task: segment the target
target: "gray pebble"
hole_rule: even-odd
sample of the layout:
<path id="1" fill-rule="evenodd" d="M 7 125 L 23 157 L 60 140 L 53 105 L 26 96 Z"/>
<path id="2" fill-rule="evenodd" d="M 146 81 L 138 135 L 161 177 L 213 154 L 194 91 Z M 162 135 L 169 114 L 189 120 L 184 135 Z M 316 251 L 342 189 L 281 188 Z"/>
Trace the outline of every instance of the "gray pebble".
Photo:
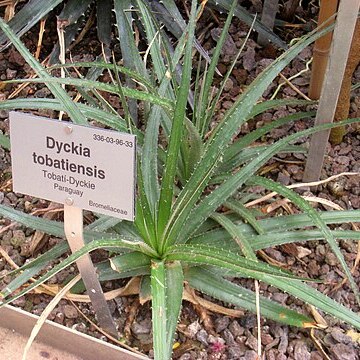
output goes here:
<path id="1" fill-rule="evenodd" d="M 239 359 L 245 354 L 245 350 L 240 346 L 236 345 L 237 346 L 230 346 L 228 349 L 227 356 L 228 354 L 228 360 L 232 360 Z"/>
<path id="2" fill-rule="evenodd" d="M 238 322 L 235 320 L 231 322 L 229 326 L 229 330 L 230 330 L 234 337 L 240 336 L 244 334 L 244 328 L 240 326 Z"/>
<path id="3" fill-rule="evenodd" d="M 14 79 L 15 78 L 17 74 L 17 70 L 13 70 L 8 68 L 7 70 L 6 68 L 6 76 L 8 80 Z"/>
<path id="4" fill-rule="evenodd" d="M 339 343 L 350 344 L 352 341 L 351 337 L 345 334 L 339 329 L 334 329 L 331 333 L 331 335 L 334 339 L 335 340 Z"/>
<path id="5" fill-rule="evenodd" d="M 7 110 L 0 110 L 0 119 L 7 119 L 9 115 L 9 111 Z"/>
<path id="6" fill-rule="evenodd" d="M 18 198 L 13 192 L 9 192 L 6 196 L 11 202 L 15 204 L 17 202 Z"/>
<path id="7" fill-rule="evenodd" d="M 280 342 L 278 348 L 279 352 L 282 353 L 286 353 L 288 345 L 288 334 L 284 332 L 281 336 L 280 338 Z"/>
<path id="8" fill-rule="evenodd" d="M 202 329 L 201 330 L 197 332 L 196 337 L 196 339 L 200 342 L 205 346 L 208 346 L 208 335 L 206 331 L 207 330 Z"/>
<path id="9" fill-rule="evenodd" d="M 255 327 L 257 323 L 257 320 L 255 315 L 250 314 L 243 316 L 240 320 L 240 325 L 245 328 L 248 329 Z"/>
<path id="10" fill-rule="evenodd" d="M 257 352 L 256 352 L 253 350 L 247 350 L 244 355 L 245 356 L 241 357 L 241 360 L 258 360 L 258 357 Z"/>
<path id="11" fill-rule="evenodd" d="M 235 345 L 236 343 L 234 339 L 234 337 L 230 330 L 229 329 L 225 329 L 223 332 L 223 337 L 227 345 Z"/>
<path id="12" fill-rule="evenodd" d="M 135 322 L 133 323 L 131 327 L 131 329 L 134 335 L 149 334 L 151 331 L 151 324 L 149 321 L 143 320 L 145 321 Z"/>
<path id="13" fill-rule="evenodd" d="M 185 353 L 178 359 L 181 360 L 191 360 L 191 355 L 189 353 Z"/>
<path id="14" fill-rule="evenodd" d="M 229 317 L 225 317 L 227 316 L 223 317 L 218 317 L 215 321 L 215 329 L 216 333 L 220 333 L 221 332 L 229 326 L 230 321 Z"/>
<path id="15" fill-rule="evenodd" d="M 188 333 L 190 338 L 194 339 L 197 333 L 201 328 L 201 326 L 198 321 L 196 321 L 187 326 L 187 331 Z"/>

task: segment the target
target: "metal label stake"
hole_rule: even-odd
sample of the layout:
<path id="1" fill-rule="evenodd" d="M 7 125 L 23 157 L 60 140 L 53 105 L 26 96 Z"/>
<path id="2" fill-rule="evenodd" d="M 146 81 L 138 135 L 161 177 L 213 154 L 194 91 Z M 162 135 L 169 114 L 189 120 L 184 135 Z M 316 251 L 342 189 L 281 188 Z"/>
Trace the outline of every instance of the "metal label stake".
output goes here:
<path id="1" fill-rule="evenodd" d="M 100 284 L 96 271 L 89 254 L 86 254 L 77 260 L 77 265 L 91 301 L 99 323 L 104 330 L 116 338 L 118 337 L 117 330 Z M 77 207 L 71 206 L 72 202 L 73 202 L 71 198 L 67 198 L 64 207 L 64 226 L 65 234 L 69 244 L 70 248 L 73 253 L 80 249 L 84 246 L 83 231 L 83 216 L 82 209 Z"/>

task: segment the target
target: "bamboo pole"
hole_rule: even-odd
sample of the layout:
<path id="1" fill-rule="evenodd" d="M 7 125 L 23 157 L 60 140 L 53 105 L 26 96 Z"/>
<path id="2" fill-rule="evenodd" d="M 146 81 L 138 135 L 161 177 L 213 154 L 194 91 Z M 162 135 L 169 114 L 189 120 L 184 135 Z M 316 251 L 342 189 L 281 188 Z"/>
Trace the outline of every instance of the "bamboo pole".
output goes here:
<path id="1" fill-rule="evenodd" d="M 316 100 L 319 99 L 328 61 L 332 39 L 332 31 L 317 40 L 315 43 L 313 53 L 313 61 L 310 84 L 309 93 L 309 97 Z M 338 5 L 338 0 L 323 0 L 320 5 L 320 9 L 318 21 L 318 26 L 320 26 L 327 20 L 336 13 Z"/>
<path id="2" fill-rule="evenodd" d="M 356 27 L 354 33 L 351 47 L 344 75 L 335 114 L 334 119 L 336 121 L 340 121 L 348 118 L 349 114 L 350 104 L 350 96 L 352 80 L 352 76 L 357 67 L 360 62 L 360 21 L 358 18 Z M 332 144 L 340 144 L 343 140 L 346 130 L 344 126 L 340 126 L 331 130 L 329 139 Z"/>
<path id="3" fill-rule="evenodd" d="M 334 118 L 336 107 L 340 92 L 342 81 L 345 71 L 348 55 L 350 51 L 353 36 L 357 21 L 358 12 L 360 7 L 360 0 L 341 0 L 334 30 L 334 37 L 331 48 L 331 52 L 324 82 L 321 93 L 319 105 L 316 117 L 315 125 L 332 122 Z M 324 158 L 326 147 L 329 136 L 329 131 L 323 131 L 314 134 L 311 139 L 307 162 L 305 168 L 303 181 L 307 182 L 319 179 Z"/>

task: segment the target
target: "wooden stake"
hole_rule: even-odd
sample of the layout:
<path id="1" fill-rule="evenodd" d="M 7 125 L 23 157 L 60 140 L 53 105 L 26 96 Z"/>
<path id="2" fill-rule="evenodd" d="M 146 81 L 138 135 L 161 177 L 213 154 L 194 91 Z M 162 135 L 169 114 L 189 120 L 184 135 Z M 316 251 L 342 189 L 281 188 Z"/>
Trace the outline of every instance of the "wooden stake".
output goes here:
<path id="1" fill-rule="evenodd" d="M 329 62 L 327 69 L 316 118 L 315 125 L 330 123 L 333 121 L 336 108 L 349 52 L 360 6 L 360 0 L 342 0 L 340 4 L 335 27 L 333 40 Z M 329 130 L 316 133 L 311 137 L 310 147 L 303 180 L 307 182 L 314 181 L 319 179 L 324 158 L 326 146 L 329 136 Z"/>
<path id="2" fill-rule="evenodd" d="M 77 260 L 77 265 L 91 301 L 99 323 L 102 328 L 111 335 L 118 338 L 118 334 L 113 319 L 106 301 L 92 261 L 88 253 Z M 65 234 L 69 244 L 70 248 L 73 253 L 80 249 L 84 246 L 83 231 L 83 220 L 82 209 L 77 207 L 65 204 L 64 207 L 64 224 Z M 68 197 L 67 202 L 70 204 L 72 200 Z"/>
<path id="3" fill-rule="evenodd" d="M 315 43 L 313 53 L 313 60 L 310 84 L 309 93 L 309 97 L 315 100 L 319 99 L 323 83 L 328 61 L 332 39 L 333 34 L 334 33 L 330 32 L 318 39 Z M 324 1 L 321 1 L 319 16 L 318 21 L 318 26 L 320 26 L 332 16 L 336 13 L 338 5 L 338 0 L 328 0 Z M 331 25 L 328 22 L 327 25 Z"/>

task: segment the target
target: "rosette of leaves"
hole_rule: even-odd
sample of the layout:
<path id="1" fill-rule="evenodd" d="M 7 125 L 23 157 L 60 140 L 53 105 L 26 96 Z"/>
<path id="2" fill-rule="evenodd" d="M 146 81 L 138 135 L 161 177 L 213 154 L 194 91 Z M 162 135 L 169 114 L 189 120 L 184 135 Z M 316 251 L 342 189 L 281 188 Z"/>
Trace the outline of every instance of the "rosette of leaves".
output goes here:
<path id="1" fill-rule="evenodd" d="M 234 1 L 209 66 L 193 68 L 194 31 L 198 13 L 197 2 L 192 0 L 190 21 L 172 54 L 161 28 L 145 1 L 137 0 L 136 11 L 140 13 L 149 47 L 146 53 L 151 59 L 151 68 L 141 73 L 113 64 L 95 62 L 69 64 L 65 66 L 105 68 L 112 73 L 113 82 L 109 83 L 73 78 L 55 78 L 33 58 L 19 39 L 4 22 L 0 21 L 0 27 L 39 76 L 34 81 L 45 83 L 55 97 L 46 99 L 32 98 L 0 101 L 0 109 L 50 109 L 66 112 L 73 123 L 86 124 L 92 119 L 114 129 L 136 133 L 138 141 L 138 182 L 136 218 L 133 223 L 101 215 L 83 230 L 87 245 L 65 259 L 20 291 L 20 287 L 32 277 L 36 277 L 52 260 L 64 254 L 69 249 L 66 240 L 9 275 L 16 277 L 2 292 L 4 305 L 28 292 L 74 262 L 82 255 L 100 248 L 109 249 L 109 260 L 97 265 L 101 281 L 136 276 L 141 277 L 140 296 L 150 295 L 152 303 L 153 338 L 155 358 L 161 360 L 171 359 L 173 340 L 181 308 L 184 284 L 224 302 L 256 312 L 255 293 L 241 285 L 230 281 L 229 277 L 253 279 L 265 282 L 359 329 L 360 325 L 359 315 L 315 289 L 309 279 L 303 279 L 291 273 L 261 261 L 255 253 L 259 250 L 281 244 L 321 239 L 327 242 L 341 265 L 357 300 L 359 300 L 357 287 L 335 239 L 360 240 L 359 232 L 331 230 L 328 225 L 357 220 L 360 211 L 344 211 L 320 212 L 314 209 L 298 194 L 282 185 L 257 175 L 258 170 L 278 152 L 304 151 L 291 143 L 296 139 L 338 125 L 327 124 L 292 134 L 270 145 L 250 146 L 268 132 L 286 123 L 313 115 L 301 112 L 278 119 L 234 140 L 241 126 L 259 114 L 274 107 L 299 103 L 298 100 L 274 100 L 257 103 L 262 94 L 277 75 L 302 49 L 324 34 L 326 30 L 311 33 L 301 39 L 263 71 L 224 114 L 219 116 L 215 127 L 211 124 L 217 115 L 217 106 L 225 83 L 232 69 L 229 70 L 216 94 L 212 95 L 212 86 L 219 57 L 236 4 Z M 243 204 L 253 195 L 249 189 L 255 184 L 288 198 L 301 210 L 302 214 L 260 219 Z M 319 326 L 314 319 L 260 296 L 261 315 L 292 326 L 307 327 Z M 64 239 L 63 223 L 39 218 L 1 205 L 0 215 L 25 225 Z M 143 102 L 144 132 L 140 131 L 133 124 L 125 99 L 132 99 Z M 120 96 L 124 110 L 124 117 L 119 116 L 115 109 L 94 93 L 97 89 Z M 63 84 L 80 89 L 84 99 L 84 103 L 74 103 L 62 87 Z M 130 77 L 138 83 L 136 89 L 124 86 L 121 82 L 122 74 Z M 180 61 L 184 67 L 179 81 L 175 68 Z M 190 81 L 193 69 L 196 76 L 193 88 Z M 352 123 L 360 119 L 350 119 L 341 124 Z M 188 96 L 193 90 L 193 99 Z"/>

